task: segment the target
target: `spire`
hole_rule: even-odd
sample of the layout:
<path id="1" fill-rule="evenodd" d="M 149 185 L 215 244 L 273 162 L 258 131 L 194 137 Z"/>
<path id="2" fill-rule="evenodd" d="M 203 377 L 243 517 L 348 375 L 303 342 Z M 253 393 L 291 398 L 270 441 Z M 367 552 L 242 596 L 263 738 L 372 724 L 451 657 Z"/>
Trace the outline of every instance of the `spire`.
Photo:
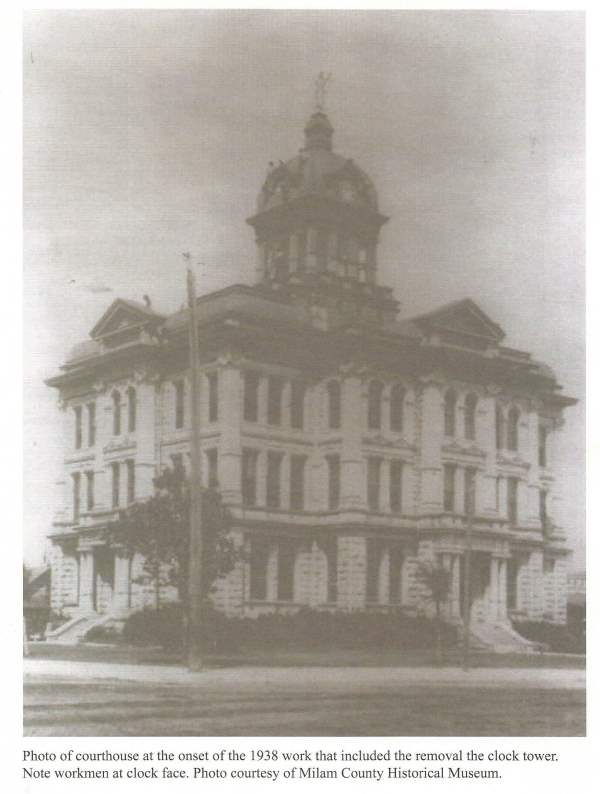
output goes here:
<path id="1" fill-rule="evenodd" d="M 315 81 L 315 90 L 314 99 L 315 109 L 305 128 L 305 149 L 311 149 L 320 148 L 332 150 L 332 140 L 333 128 L 325 112 L 325 105 L 327 85 L 332 80 L 332 74 L 321 71 L 318 75 Z"/>

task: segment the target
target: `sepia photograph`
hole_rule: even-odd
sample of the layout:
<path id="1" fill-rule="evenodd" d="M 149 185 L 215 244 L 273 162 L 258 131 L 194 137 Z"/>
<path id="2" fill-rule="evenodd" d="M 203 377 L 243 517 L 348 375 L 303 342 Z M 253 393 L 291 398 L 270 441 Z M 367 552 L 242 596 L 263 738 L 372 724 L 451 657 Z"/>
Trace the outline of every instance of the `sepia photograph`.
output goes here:
<path id="1" fill-rule="evenodd" d="M 563 11 L 137 10 L 28 10 L 23 25 L 24 387 L 23 732 L 25 736 L 557 737 L 586 735 L 585 374 L 585 13 Z"/>

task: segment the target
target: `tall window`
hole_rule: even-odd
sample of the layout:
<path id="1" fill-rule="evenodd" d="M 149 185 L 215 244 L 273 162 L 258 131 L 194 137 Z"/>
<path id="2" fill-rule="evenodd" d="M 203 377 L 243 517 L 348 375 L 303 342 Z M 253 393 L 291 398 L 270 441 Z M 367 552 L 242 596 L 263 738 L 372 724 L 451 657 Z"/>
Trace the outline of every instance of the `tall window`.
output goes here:
<path id="1" fill-rule="evenodd" d="M 78 522 L 80 517 L 81 505 L 81 475 L 78 471 L 72 474 L 73 496 L 73 521 Z"/>
<path id="2" fill-rule="evenodd" d="M 514 477 L 509 477 L 507 480 L 507 516 L 508 520 L 511 525 L 517 525 L 518 521 L 518 479 Z"/>
<path id="3" fill-rule="evenodd" d="M 113 435 L 118 436 L 121 432 L 121 395 L 119 391 L 114 391 L 112 395 L 113 419 Z"/>
<path id="4" fill-rule="evenodd" d="M 379 584 L 382 550 L 380 541 L 375 538 L 367 538 L 366 545 L 367 558 L 366 563 L 366 601 L 372 603 L 377 603 L 379 600 Z"/>
<path id="5" fill-rule="evenodd" d="M 259 376 L 257 372 L 246 372 L 244 376 L 244 420 L 254 422 L 258 421 L 258 398 Z"/>
<path id="6" fill-rule="evenodd" d="M 304 509 L 304 484 L 306 457 L 301 455 L 291 455 L 290 460 L 290 506 L 291 510 L 300 511 Z"/>
<path id="7" fill-rule="evenodd" d="M 293 601 L 294 597 L 294 574 L 296 551 L 295 542 L 291 539 L 280 539 L 278 547 L 277 586 L 277 599 L 280 601 Z"/>
<path id="8" fill-rule="evenodd" d="M 397 384 L 392 387 L 390 395 L 390 426 L 392 431 L 399 432 L 403 431 L 403 420 L 405 392 L 404 388 L 398 384 Z"/>
<path id="9" fill-rule="evenodd" d="M 183 455 L 182 453 L 174 453 L 170 455 L 172 467 L 175 471 L 179 471 L 184 468 Z"/>
<path id="10" fill-rule="evenodd" d="M 547 429 L 544 425 L 540 425 L 538 432 L 538 465 L 541 467 L 547 467 L 547 437 L 548 433 Z"/>
<path id="11" fill-rule="evenodd" d="M 495 482 L 495 509 L 497 513 L 500 513 L 501 507 L 501 501 L 500 497 L 501 485 L 502 477 L 496 477 Z"/>
<path id="12" fill-rule="evenodd" d="M 390 508 L 392 512 L 398 513 L 402 513 L 402 487 L 403 465 L 402 461 L 396 460 L 390 461 Z"/>
<path id="13" fill-rule="evenodd" d="M 469 440 L 475 440 L 476 436 L 476 420 L 477 398 L 476 394 L 470 393 L 465 397 L 465 407 L 464 420 L 465 426 L 464 430 L 465 438 Z"/>
<path id="14" fill-rule="evenodd" d="M 336 454 L 326 456 L 328 468 L 328 510 L 338 510 L 340 502 L 340 456 Z"/>
<path id="15" fill-rule="evenodd" d="M 92 511 L 94 508 L 94 471 L 86 471 L 86 503 L 87 511 Z"/>
<path id="16" fill-rule="evenodd" d="M 505 422 L 503 410 L 500 404 L 496 403 L 495 410 L 495 421 L 496 443 L 497 450 L 504 448 L 505 428 Z"/>
<path id="17" fill-rule="evenodd" d="M 95 402 L 92 402 L 87 405 L 88 429 L 88 446 L 91 447 L 95 445 L 96 437 L 96 406 Z"/>
<path id="18" fill-rule="evenodd" d="M 245 506 L 253 506 L 256 504 L 257 490 L 257 471 L 258 451 L 253 449 L 243 449 L 242 454 L 242 499 Z"/>
<path id="19" fill-rule="evenodd" d="M 367 417 L 368 429 L 381 429 L 382 405 L 383 384 L 378 380 L 374 380 L 369 383 L 368 392 L 368 415 Z"/>
<path id="20" fill-rule="evenodd" d="M 111 463 L 112 487 L 112 508 L 115 509 L 119 507 L 120 501 L 120 466 L 118 462 Z"/>
<path id="21" fill-rule="evenodd" d="M 250 552 L 250 600 L 265 600 L 267 592 L 267 569 L 270 549 L 269 542 L 265 539 L 256 537 L 251 539 Z"/>
<path id="22" fill-rule="evenodd" d="M 453 389 L 449 389 L 445 394 L 444 401 L 444 431 L 446 436 L 453 437 L 456 431 L 456 402 L 457 400 L 456 393 Z"/>
<path id="23" fill-rule="evenodd" d="M 444 475 L 444 511 L 449 512 L 455 512 L 455 488 L 456 466 L 451 464 L 445 464 L 443 469 Z"/>
<path id="24" fill-rule="evenodd" d="M 374 511 L 379 511 L 380 507 L 380 490 L 381 468 L 382 459 L 378 457 L 369 457 L 367 460 L 367 501 L 369 510 Z"/>
<path id="25" fill-rule="evenodd" d="M 283 456 L 282 452 L 269 451 L 267 454 L 267 471 L 266 494 L 266 503 L 269 508 L 279 508 L 281 505 L 281 467 Z"/>
<path id="26" fill-rule="evenodd" d="M 403 586 L 402 577 L 404 561 L 403 547 L 397 543 L 391 543 L 389 550 L 389 601 L 393 604 L 398 604 L 402 603 L 402 590 Z"/>
<path id="27" fill-rule="evenodd" d="M 133 433 L 136 429 L 136 391 L 134 387 L 129 387 L 127 391 L 128 405 L 128 432 Z"/>
<path id="28" fill-rule="evenodd" d="M 74 410 L 75 420 L 75 448 L 80 449 L 82 445 L 82 406 L 76 406 Z"/>
<path id="29" fill-rule="evenodd" d="M 304 384 L 293 380 L 291 388 L 291 426 L 295 429 L 302 429 L 304 426 L 304 412 L 305 390 Z"/>
<path id="30" fill-rule="evenodd" d="M 330 429 L 339 429 L 341 426 L 341 387 L 338 381 L 332 380 L 327 383 L 328 403 L 328 425 Z"/>
<path id="31" fill-rule="evenodd" d="M 206 449 L 207 475 L 207 480 L 208 488 L 214 489 L 218 489 L 218 452 L 217 448 L 212 448 L 207 450 Z"/>
<path id="32" fill-rule="evenodd" d="M 208 387 L 208 422 L 214 422 L 218 421 L 218 372 L 212 372 L 207 375 Z"/>
<path id="33" fill-rule="evenodd" d="M 512 451 L 517 451 L 519 445 L 518 428 L 520 415 L 518 409 L 513 406 L 509 411 L 508 417 L 507 440 L 507 448 Z"/>
<path id="34" fill-rule="evenodd" d="M 333 603 L 337 602 L 337 576 L 338 564 L 337 541 L 335 537 L 326 542 L 325 550 L 327 569 L 327 603 Z"/>
<path id="35" fill-rule="evenodd" d="M 181 429 L 184 427 L 185 417 L 185 384 L 183 380 L 179 380 L 174 383 L 175 397 L 175 429 Z"/>
<path id="36" fill-rule="evenodd" d="M 268 380 L 267 420 L 268 424 L 273 425 L 280 425 L 282 416 L 282 400 L 283 382 L 281 378 L 271 376 Z"/>
<path id="37" fill-rule="evenodd" d="M 126 461 L 127 479 L 127 504 L 131 504 L 135 499 L 135 461 L 131 459 Z"/>
<path id="38" fill-rule="evenodd" d="M 545 530 L 548 526 L 547 501 L 547 491 L 540 489 L 539 494 L 539 516 L 542 527 Z"/>
<path id="39" fill-rule="evenodd" d="M 465 468 L 464 509 L 464 514 L 471 516 L 475 514 L 476 506 L 476 468 Z"/>

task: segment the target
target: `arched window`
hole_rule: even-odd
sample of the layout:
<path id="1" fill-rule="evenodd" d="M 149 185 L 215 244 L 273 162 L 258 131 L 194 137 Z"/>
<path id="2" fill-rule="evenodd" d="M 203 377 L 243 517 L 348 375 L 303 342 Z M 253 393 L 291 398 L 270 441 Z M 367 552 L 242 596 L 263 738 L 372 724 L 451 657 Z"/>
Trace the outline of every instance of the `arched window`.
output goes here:
<path id="1" fill-rule="evenodd" d="M 382 401 L 383 384 L 379 380 L 374 380 L 370 382 L 368 390 L 368 420 L 367 424 L 369 429 L 381 429 Z"/>
<path id="2" fill-rule="evenodd" d="M 518 427 L 520 415 L 519 411 L 516 407 L 512 407 L 509 411 L 508 416 L 507 441 L 507 448 L 512 451 L 517 451 L 519 442 L 518 435 Z"/>
<path id="3" fill-rule="evenodd" d="M 444 431 L 446 436 L 453 437 L 456 431 L 456 399 L 457 401 L 456 393 L 453 389 L 449 389 L 446 393 L 444 399 Z"/>
<path id="4" fill-rule="evenodd" d="M 120 392 L 114 391 L 112 395 L 113 413 L 113 435 L 120 435 L 121 431 L 121 397 Z"/>
<path id="5" fill-rule="evenodd" d="M 404 409 L 405 389 L 399 384 L 397 384 L 392 387 L 390 395 L 390 427 L 392 431 L 401 432 L 403 429 L 403 417 Z"/>
<path id="6" fill-rule="evenodd" d="M 135 432 L 136 426 L 136 391 L 134 387 L 129 387 L 127 391 L 128 407 L 128 432 Z"/>
<path id="7" fill-rule="evenodd" d="M 504 445 L 505 429 L 505 422 L 503 410 L 500 404 L 496 403 L 495 412 L 496 447 L 498 450 L 502 449 Z"/>
<path id="8" fill-rule="evenodd" d="M 475 440 L 476 436 L 476 419 L 477 397 L 475 394 L 471 393 L 466 396 L 465 403 L 465 408 L 464 419 L 465 425 L 464 430 L 465 438 L 469 440 Z"/>
<path id="9" fill-rule="evenodd" d="M 341 426 L 341 390 L 340 383 L 335 380 L 327 382 L 328 404 L 328 425 L 330 429 L 339 429 Z"/>

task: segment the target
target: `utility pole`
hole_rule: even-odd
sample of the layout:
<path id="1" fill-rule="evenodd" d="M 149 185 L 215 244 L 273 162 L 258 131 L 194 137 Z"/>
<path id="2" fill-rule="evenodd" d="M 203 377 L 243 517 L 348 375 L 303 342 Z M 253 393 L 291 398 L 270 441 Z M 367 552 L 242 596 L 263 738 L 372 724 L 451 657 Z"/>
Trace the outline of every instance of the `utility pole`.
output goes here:
<path id="1" fill-rule="evenodd" d="M 188 630 L 187 645 L 189 670 L 194 671 L 202 668 L 204 646 L 203 642 L 204 620 L 202 502 L 199 391 L 199 360 L 198 330 L 196 314 L 196 286 L 194 273 L 188 267 L 187 274 L 187 285 L 189 316 L 189 338 L 191 385 L 191 432 L 190 441 L 191 463 L 190 494 L 190 529 L 188 591 Z M 184 254 L 184 258 L 189 261 L 189 254 Z"/>
<path id="2" fill-rule="evenodd" d="M 469 478 L 467 485 L 467 520 L 466 529 L 464 566 L 463 599 L 463 670 L 468 672 L 470 668 L 470 635 L 471 613 L 471 580 L 472 546 L 473 521 L 475 486 L 474 479 Z"/>

